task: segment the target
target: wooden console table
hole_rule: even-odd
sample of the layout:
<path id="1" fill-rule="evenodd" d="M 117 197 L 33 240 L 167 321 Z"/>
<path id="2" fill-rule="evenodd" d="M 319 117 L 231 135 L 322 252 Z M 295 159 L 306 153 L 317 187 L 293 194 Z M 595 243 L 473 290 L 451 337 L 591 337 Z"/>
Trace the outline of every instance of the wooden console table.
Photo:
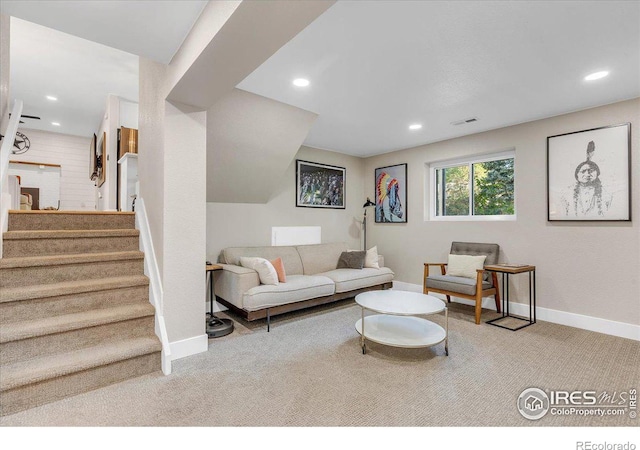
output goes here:
<path id="1" fill-rule="evenodd" d="M 502 274 L 502 316 L 486 322 L 492 325 L 514 331 L 518 330 L 536 323 L 536 294 L 535 275 L 536 267 L 531 265 L 521 265 L 497 264 L 484 266 L 485 270 Z M 529 273 L 529 317 L 526 318 L 510 315 L 509 308 L 509 275 L 522 273 Z M 512 318 L 527 322 L 527 323 L 515 328 L 511 328 L 498 323 L 497 322 L 507 318 Z"/>

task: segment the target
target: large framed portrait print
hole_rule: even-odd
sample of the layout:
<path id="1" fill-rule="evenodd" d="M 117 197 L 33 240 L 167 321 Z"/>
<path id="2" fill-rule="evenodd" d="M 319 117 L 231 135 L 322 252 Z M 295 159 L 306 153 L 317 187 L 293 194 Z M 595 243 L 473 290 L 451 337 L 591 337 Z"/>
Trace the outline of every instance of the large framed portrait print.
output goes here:
<path id="1" fill-rule="evenodd" d="M 333 166 L 301 160 L 296 160 L 296 206 L 301 207 L 306 207 L 340 209 L 345 209 L 345 187 L 346 169 L 342 167 Z"/>
<path id="2" fill-rule="evenodd" d="M 405 163 L 375 169 L 375 190 L 376 194 L 375 207 L 375 223 L 407 223 L 407 164 Z"/>
<path id="3" fill-rule="evenodd" d="M 631 221 L 631 175 L 630 171 L 631 145 L 631 123 L 626 123 L 547 137 L 547 169 L 548 221 Z"/>

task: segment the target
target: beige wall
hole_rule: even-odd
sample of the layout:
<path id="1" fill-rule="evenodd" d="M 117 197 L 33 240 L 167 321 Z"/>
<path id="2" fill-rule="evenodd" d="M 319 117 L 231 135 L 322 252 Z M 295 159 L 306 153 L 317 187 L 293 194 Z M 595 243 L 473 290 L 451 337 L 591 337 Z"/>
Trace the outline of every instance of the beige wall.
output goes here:
<path id="1" fill-rule="evenodd" d="M 271 245 L 271 226 L 320 226 L 322 230 L 322 242 L 347 242 L 352 249 L 361 248 L 361 223 L 363 211 L 361 207 L 365 200 L 363 192 L 364 177 L 363 172 L 363 159 L 302 146 L 280 181 L 279 185 L 271 199 L 266 204 L 222 203 L 207 203 L 207 258 L 215 262 L 221 249 L 232 246 L 256 246 Z M 295 159 L 299 159 L 338 166 L 346 168 L 346 209 L 320 209 L 296 207 L 295 171 L 296 167 Z"/>
<path id="2" fill-rule="evenodd" d="M 318 115 L 274 100 L 234 88 L 207 111 L 207 202 L 266 203 L 278 187 L 280 179 L 302 144 Z"/>
<path id="3" fill-rule="evenodd" d="M 640 161 L 639 157 L 640 98 L 606 106 L 409 149 L 366 159 L 364 169 L 366 194 L 373 198 L 373 172 L 376 167 L 408 162 L 408 224 L 372 224 L 368 229 L 368 242 L 385 255 L 385 263 L 395 271 L 397 280 L 414 284 L 422 284 L 423 261 L 446 261 L 451 241 L 495 242 L 501 246 L 501 261 L 537 265 L 537 303 L 539 307 L 627 323 L 640 324 L 639 286 L 640 280 Z M 632 122 L 632 176 L 633 222 L 564 223 L 547 221 L 546 202 L 546 138 L 549 136 L 627 122 Z M 491 153 L 512 148 L 516 150 L 516 186 L 517 220 L 501 222 L 447 222 L 425 221 L 425 164 L 467 155 Z M 519 303 L 528 300 L 526 276 L 521 277 L 515 284 Z"/>

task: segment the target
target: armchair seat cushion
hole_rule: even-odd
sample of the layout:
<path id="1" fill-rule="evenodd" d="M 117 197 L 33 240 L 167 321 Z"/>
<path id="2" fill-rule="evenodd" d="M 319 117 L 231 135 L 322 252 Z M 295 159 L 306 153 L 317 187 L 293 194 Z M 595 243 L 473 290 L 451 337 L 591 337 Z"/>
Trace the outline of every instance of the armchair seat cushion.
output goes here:
<path id="1" fill-rule="evenodd" d="M 457 292 L 463 294 L 472 295 L 476 295 L 476 280 L 474 279 L 462 277 L 446 275 L 431 275 L 426 278 L 426 287 L 436 289 Z M 492 283 L 484 280 L 482 288 L 483 290 L 492 288 Z"/>

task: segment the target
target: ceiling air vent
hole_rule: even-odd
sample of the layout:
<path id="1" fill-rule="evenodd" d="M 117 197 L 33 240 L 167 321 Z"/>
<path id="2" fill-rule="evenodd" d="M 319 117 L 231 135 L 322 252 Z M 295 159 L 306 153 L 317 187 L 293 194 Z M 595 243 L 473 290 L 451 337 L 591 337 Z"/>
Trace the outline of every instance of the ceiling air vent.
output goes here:
<path id="1" fill-rule="evenodd" d="M 470 118 L 458 121 L 452 122 L 450 123 L 455 126 L 471 123 L 479 121 L 477 117 L 472 117 L 474 118 Z"/>

